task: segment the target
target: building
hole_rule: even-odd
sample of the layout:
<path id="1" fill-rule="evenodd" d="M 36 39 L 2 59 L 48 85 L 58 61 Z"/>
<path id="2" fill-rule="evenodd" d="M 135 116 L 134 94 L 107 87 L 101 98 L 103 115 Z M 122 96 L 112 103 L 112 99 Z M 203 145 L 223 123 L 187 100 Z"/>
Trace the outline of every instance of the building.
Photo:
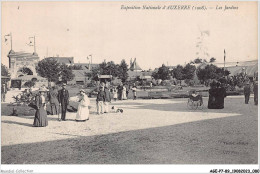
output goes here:
<path id="1" fill-rule="evenodd" d="M 8 55 L 9 61 L 9 70 L 11 75 L 11 79 L 19 77 L 26 75 L 37 75 L 36 70 L 36 66 L 39 60 L 37 53 L 32 53 L 34 54 L 23 52 L 15 52 L 12 50 L 11 50 Z"/>
<path id="2" fill-rule="evenodd" d="M 55 60 L 59 63 L 61 64 L 65 64 L 69 66 L 70 65 L 74 65 L 74 57 L 47 57 L 45 58 L 46 60 L 50 59 Z"/>
<path id="3" fill-rule="evenodd" d="M 36 69 L 39 59 L 38 55 L 35 51 L 34 53 L 18 52 L 11 50 L 7 56 L 9 59 L 9 70 L 11 77 L 11 82 L 9 83 L 11 88 L 22 88 L 27 81 L 31 81 L 32 79 L 36 79 L 36 88 L 37 86 L 38 85 L 46 85 L 47 87 L 48 81 L 48 80 L 37 75 Z"/>
<path id="4" fill-rule="evenodd" d="M 130 61 L 130 66 L 129 70 L 131 71 L 140 72 L 142 71 L 142 69 L 138 64 L 135 57 L 134 61 L 132 61 L 132 57 Z"/>

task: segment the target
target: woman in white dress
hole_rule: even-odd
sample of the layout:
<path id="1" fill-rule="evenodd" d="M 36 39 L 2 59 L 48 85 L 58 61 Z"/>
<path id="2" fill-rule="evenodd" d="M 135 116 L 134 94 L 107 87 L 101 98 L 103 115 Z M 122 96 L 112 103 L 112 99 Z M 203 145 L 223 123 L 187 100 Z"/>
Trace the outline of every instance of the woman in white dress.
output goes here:
<path id="1" fill-rule="evenodd" d="M 115 86 L 112 91 L 113 95 L 114 102 L 115 101 L 116 101 L 118 97 L 117 91 L 118 92 Z"/>
<path id="2" fill-rule="evenodd" d="M 80 97 L 79 102 L 80 102 L 78 106 L 78 110 L 76 116 L 76 121 L 84 121 L 89 120 L 89 110 L 88 106 L 90 105 L 90 101 L 85 91 L 84 90 L 80 90 Z"/>
<path id="3" fill-rule="evenodd" d="M 122 94 L 122 100 L 127 100 L 126 93 L 126 88 L 124 84 Z"/>

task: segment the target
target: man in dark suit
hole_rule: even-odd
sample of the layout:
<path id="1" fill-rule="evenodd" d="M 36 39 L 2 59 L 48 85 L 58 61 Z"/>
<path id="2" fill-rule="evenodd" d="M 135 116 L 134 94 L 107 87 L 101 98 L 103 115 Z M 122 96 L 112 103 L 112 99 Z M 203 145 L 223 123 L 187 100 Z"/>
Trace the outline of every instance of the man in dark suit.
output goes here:
<path id="1" fill-rule="evenodd" d="M 245 102 L 245 104 L 248 104 L 250 96 L 251 89 L 250 88 L 250 84 L 251 83 L 247 82 L 245 87 L 244 88 Z"/>
<path id="2" fill-rule="evenodd" d="M 67 89 L 66 88 L 66 84 L 63 84 L 62 87 L 62 89 L 58 91 L 58 100 L 60 105 L 61 111 L 61 120 L 66 121 L 66 114 L 67 106 L 69 103 L 69 93 Z"/>
<path id="3" fill-rule="evenodd" d="M 59 107 L 58 95 L 58 91 L 56 86 L 53 86 L 49 93 L 49 100 L 51 107 L 51 114 L 54 115 L 58 115 Z"/>

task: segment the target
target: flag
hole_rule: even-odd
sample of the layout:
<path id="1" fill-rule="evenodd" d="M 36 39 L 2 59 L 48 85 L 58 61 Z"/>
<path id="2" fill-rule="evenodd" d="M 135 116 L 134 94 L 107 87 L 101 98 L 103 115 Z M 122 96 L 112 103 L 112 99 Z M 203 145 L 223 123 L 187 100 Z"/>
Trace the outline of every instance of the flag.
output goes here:
<path id="1" fill-rule="evenodd" d="M 29 43 L 26 44 L 29 46 L 34 46 L 34 44 L 32 40 L 34 37 L 29 37 Z"/>
<path id="2" fill-rule="evenodd" d="M 224 51 L 224 60 L 225 62 L 226 55 L 225 48 Z"/>
<path id="3" fill-rule="evenodd" d="M 6 37 L 8 37 L 12 35 L 8 34 L 4 36 L 5 40 L 6 45 L 8 40 Z"/>

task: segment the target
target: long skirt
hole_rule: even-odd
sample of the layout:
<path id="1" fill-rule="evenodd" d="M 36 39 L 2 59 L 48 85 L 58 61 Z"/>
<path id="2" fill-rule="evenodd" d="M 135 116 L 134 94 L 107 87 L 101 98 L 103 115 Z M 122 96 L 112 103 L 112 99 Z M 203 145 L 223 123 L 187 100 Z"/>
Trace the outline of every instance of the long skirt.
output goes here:
<path id="1" fill-rule="evenodd" d="M 46 127 L 48 124 L 47 113 L 45 109 L 43 108 L 45 107 L 41 107 L 36 111 L 33 125 L 35 127 Z"/>
<path id="2" fill-rule="evenodd" d="M 84 106 L 80 105 L 79 104 L 78 109 L 76 116 L 76 121 L 84 121 L 89 119 L 89 111 L 88 106 Z"/>
<path id="3" fill-rule="evenodd" d="M 127 99 L 126 92 L 127 91 L 123 91 L 122 94 L 122 100 L 126 100 Z"/>

